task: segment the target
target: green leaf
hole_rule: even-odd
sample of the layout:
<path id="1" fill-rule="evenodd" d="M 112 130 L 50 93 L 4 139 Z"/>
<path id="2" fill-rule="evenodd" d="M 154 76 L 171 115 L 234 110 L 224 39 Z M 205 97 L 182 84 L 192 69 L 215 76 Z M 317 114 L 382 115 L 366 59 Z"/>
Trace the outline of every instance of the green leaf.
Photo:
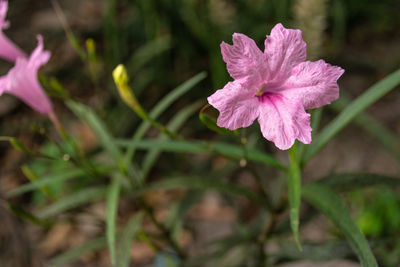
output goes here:
<path id="1" fill-rule="evenodd" d="M 344 174 L 332 174 L 325 177 L 317 181 L 317 183 L 328 187 L 332 190 L 339 192 L 349 191 L 377 185 L 387 185 L 393 187 L 400 187 L 400 178 L 377 174 L 365 173 L 346 173 Z"/>
<path id="2" fill-rule="evenodd" d="M 227 130 L 229 129 L 219 127 L 215 118 L 210 117 L 210 116 L 204 113 L 200 113 L 199 116 L 200 121 L 208 128 L 213 131 L 220 134 L 232 135 L 233 136 L 238 136 L 238 130 L 233 131 Z"/>
<path id="3" fill-rule="evenodd" d="M 55 265 L 56 266 L 60 266 L 58 265 L 64 266 L 80 258 L 81 256 L 86 254 L 92 252 L 98 251 L 106 247 L 106 238 L 103 236 L 93 239 L 91 239 L 87 241 L 81 245 L 71 249 L 51 259 L 50 260 L 50 264 L 51 266 Z"/>
<path id="4" fill-rule="evenodd" d="M 363 111 L 372 104 L 378 100 L 397 86 L 400 82 L 400 69 L 399 69 L 384 79 L 380 81 L 371 87 L 364 93 L 346 107 L 331 123 L 326 126 L 312 143 L 311 143 L 306 152 L 303 159 L 303 165 L 307 162 L 330 140 L 341 130 Z"/>
<path id="5" fill-rule="evenodd" d="M 41 226 L 50 226 L 54 224 L 54 222 L 53 221 L 45 220 L 41 219 L 26 211 L 22 208 L 16 205 L 10 204 L 8 204 L 7 207 L 9 210 L 21 219 L 32 223 Z"/>
<path id="6" fill-rule="evenodd" d="M 400 144 L 396 135 L 382 124 L 367 113 L 365 112 L 360 114 L 354 119 L 356 124 L 363 129 L 372 136 L 376 138 L 387 150 L 390 153 L 398 160 L 400 161 Z M 329 107 L 338 112 L 342 111 L 342 110 L 348 106 L 350 102 L 350 98 L 346 94 L 342 92 L 340 98 L 336 101 L 332 103 Z"/>
<path id="7" fill-rule="evenodd" d="M 189 141 L 146 139 L 148 140 L 136 140 L 116 139 L 114 144 L 124 147 L 133 147 L 136 149 L 151 149 L 156 148 L 164 151 L 180 153 L 198 153 L 219 154 L 236 159 L 241 159 L 246 156 L 248 160 L 264 163 L 282 170 L 286 170 L 286 167 L 281 164 L 276 158 L 264 152 L 255 149 L 247 148 L 245 156 L 244 153 L 243 148 L 239 146 L 226 143 L 218 142 Z"/>
<path id="8" fill-rule="evenodd" d="M 120 158 L 120 153 L 117 147 L 114 143 L 113 138 L 106 127 L 103 122 L 94 112 L 91 108 L 82 104 L 70 100 L 66 102 L 67 106 L 74 112 L 74 114 L 89 125 L 95 133 L 99 140 L 111 156 L 116 159 Z"/>
<path id="9" fill-rule="evenodd" d="M 60 183 L 87 175 L 87 173 L 85 170 L 77 169 L 72 169 L 64 169 L 59 172 L 50 174 L 43 177 L 36 181 L 29 183 L 23 185 L 7 193 L 6 195 L 8 198 L 20 195 L 30 191 L 35 190 L 43 186 Z M 97 171 L 101 173 L 108 173 L 116 168 L 105 167 L 103 168 L 96 168 Z"/>
<path id="10" fill-rule="evenodd" d="M 45 208 L 39 212 L 38 216 L 42 218 L 47 218 L 65 211 L 91 202 L 92 201 L 102 198 L 106 195 L 107 189 L 105 186 L 99 186 L 97 187 L 87 188 L 72 194 L 68 196 L 64 197 Z"/>
<path id="11" fill-rule="evenodd" d="M 37 182 L 39 179 L 35 173 L 26 165 L 22 165 L 21 169 L 23 173 L 31 182 L 32 183 Z M 51 191 L 46 185 L 41 185 L 43 186 L 39 186 L 39 189 L 47 196 L 51 198 L 55 196 L 54 195 Z"/>
<path id="12" fill-rule="evenodd" d="M 200 107 L 200 103 L 196 102 L 180 110 L 168 124 L 166 127 L 173 133 L 177 132 L 178 130 L 196 110 Z M 143 161 L 142 171 L 143 181 L 150 171 L 154 163 L 162 152 L 160 149 L 155 148 L 149 151 L 146 155 Z M 169 139 L 164 135 L 158 136 L 158 140 L 165 140 Z"/>
<path id="13" fill-rule="evenodd" d="M 303 198 L 331 219 L 335 224 L 343 233 L 352 248 L 357 255 L 361 262 L 362 266 L 367 267 L 373 267 L 378 266 L 375 258 L 369 246 L 367 241 L 351 217 L 349 211 L 346 206 L 337 195 L 334 194 L 328 187 L 314 183 L 311 183 L 303 186 Z"/>
<path id="14" fill-rule="evenodd" d="M 266 207 L 265 201 L 262 198 L 252 191 L 244 187 L 231 183 L 222 181 L 222 180 L 216 177 L 215 178 L 199 177 L 175 177 L 171 178 L 166 178 L 162 180 L 149 184 L 146 189 L 142 193 L 149 191 L 156 190 L 174 189 L 178 188 L 205 189 L 215 189 L 223 193 L 235 195 L 242 196 L 261 205 L 261 206 Z"/>
<path id="15" fill-rule="evenodd" d="M 290 212 L 290 223 L 293 234 L 297 245 L 300 251 L 302 250 L 299 236 L 299 213 L 301 201 L 301 172 L 299 164 L 297 160 L 297 141 L 289 150 L 289 157 L 290 163 L 288 169 L 288 189 Z"/>
<path id="16" fill-rule="evenodd" d="M 13 137 L 12 136 L 9 140 L 10 144 L 16 149 L 20 151 L 30 155 L 34 155 L 36 153 L 27 148 L 20 142 L 15 138 Z"/>
<path id="17" fill-rule="evenodd" d="M 138 48 L 129 60 L 127 65 L 130 72 L 134 74 L 138 70 L 157 56 L 161 54 L 171 48 L 170 40 L 167 38 L 159 38 L 150 41 Z"/>
<path id="18" fill-rule="evenodd" d="M 140 230 L 143 217 L 143 213 L 139 213 L 132 216 L 126 224 L 126 225 L 122 231 L 122 235 L 120 241 L 119 239 L 119 244 L 117 252 L 117 267 L 128 267 L 131 253 L 131 247 L 135 239 L 137 234 Z"/>
<path id="19" fill-rule="evenodd" d="M 116 235 L 116 220 L 118 208 L 118 204 L 121 182 L 123 175 L 117 174 L 112 177 L 112 181 L 107 190 L 107 203 L 106 226 L 106 232 L 108 247 L 110 252 L 111 262 L 114 267 L 116 260 L 116 251 L 115 247 Z"/>
<path id="20" fill-rule="evenodd" d="M 206 72 L 201 72 L 174 89 L 160 100 L 157 104 L 149 113 L 149 117 L 155 120 L 175 101 L 180 97 L 186 93 L 201 81 L 206 78 L 207 75 Z M 144 120 L 136 131 L 132 139 L 133 141 L 137 141 L 141 139 L 145 134 L 152 124 Z M 135 146 L 130 146 L 127 151 L 125 155 L 125 162 L 130 162 L 135 152 Z"/>

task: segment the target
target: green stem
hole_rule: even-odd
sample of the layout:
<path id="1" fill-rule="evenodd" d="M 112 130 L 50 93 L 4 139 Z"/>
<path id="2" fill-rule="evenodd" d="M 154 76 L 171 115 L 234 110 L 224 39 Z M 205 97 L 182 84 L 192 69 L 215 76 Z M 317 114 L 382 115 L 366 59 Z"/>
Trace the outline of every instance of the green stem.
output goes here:
<path id="1" fill-rule="evenodd" d="M 301 201 L 301 172 L 299 163 L 297 159 L 297 140 L 294 145 L 290 148 L 288 152 L 289 156 L 289 160 L 288 175 L 287 174 L 288 182 L 288 189 L 290 212 L 290 223 L 293 234 L 299 250 L 302 250 L 299 235 L 299 212 Z"/>

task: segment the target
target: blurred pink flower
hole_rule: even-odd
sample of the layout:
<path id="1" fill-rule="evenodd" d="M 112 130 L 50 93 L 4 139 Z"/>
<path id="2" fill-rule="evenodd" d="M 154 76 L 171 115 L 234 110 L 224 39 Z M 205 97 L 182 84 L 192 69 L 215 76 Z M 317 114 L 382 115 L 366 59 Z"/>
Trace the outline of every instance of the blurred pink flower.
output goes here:
<path id="1" fill-rule="evenodd" d="M 221 43 L 221 50 L 223 58 L 227 65 L 227 69 L 234 81 L 226 84 L 223 89 L 218 90 L 208 98 L 208 102 L 220 112 L 217 122 L 218 126 L 232 130 L 250 126 L 257 118 L 264 138 L 273 142 L 280 149 L 285 150 L 291 147 L 296 139 L 306 144 L 311 143 L 310 115 L 304 110 L 317 108 L 330 103 L 338 98 L 339 92 L 337 81 L 344 71 L 342 68 L 328 64 L 321 60 L 314 62 L 306 61 L 306 44 L 302 39 L 300 30 L 287 29 L 278 23 L 272 30 L 270 35 L 266 37 L 264 53 L 258 48 L 254 41 L 245 35 L 237 33 L 233 33 L 233 45 L 229 45 L 224 42 Z"/>
<path id="2" fill-rule="evenodd" d="M 12 62 L 15 62 L 18 57 L 26 57 L 26 54 L 10 40 L 4 34 L 2 30 L 7 28 L 9 27 L 9 23 L 10 22 L 6 21 L 6 16 L 8 8 L 8 1 L 6 0 L 0 0 L 0 57 Z"/>
<path id="3" fill-rule="evenodd" d="M 37 47 L 31 54 L 29 59 L 19 57 L 16 61 L 15 66 L 9 71 L 7 75 L 0 77 L 0 95 L 5 92 L 14 95 L 23 101 L 28 105 L 39 112 L 50 117 L 53 116 L 53 109 L 52 104 L 47 96 L 44 92 L 38 80 L 37 73 L 39 68 L 43 65 L 47 63 L 51 55 L 49 51 L 43 51 L 43 38 L 39 34 L 37 37 L 38 43 Z"/>

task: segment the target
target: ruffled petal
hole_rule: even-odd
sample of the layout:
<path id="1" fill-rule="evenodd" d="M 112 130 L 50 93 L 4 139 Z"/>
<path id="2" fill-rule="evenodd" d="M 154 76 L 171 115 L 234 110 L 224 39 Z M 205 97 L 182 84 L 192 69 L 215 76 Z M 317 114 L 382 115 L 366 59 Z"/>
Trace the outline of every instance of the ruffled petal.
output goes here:
<path id="1" fill-rule="evenodd" d="M 32 53 L 29 59 L 29 64 L 31 68 L 38 70 L 41 66 L 45 64 L 49 61 L 51 54 L 49 51 L 45 50 L 43 50 L 43 38 L 41 35 L 37 35 L 38 46 L 37 44 L 37 46 Z"/>
<path id="2" fill-rule="evenodd" d="M 227 65 L 228 71 L 233 79 L 241 80 L 241 83 L 247 88 L 252 88 L 261 84 L 264 78 L 265 68 L 265 64 L 262 51 L 260 50 L 252 39 L 243 34 L 235 33 L 233 35 L 233 45 L 230 45 L 224 42 L 221 43 L 221 51 L 223 58 Z"/>
<path id="3" fill-rule="evenodd" d="M 230 82 L 222 89 L 218 90 L 208 98 L 208 102 L 217 109 L 220 113 L 217 120 L 217 126 L 233 130 L 250 126 L 258 116 L 258 107 L 260 103 L 253 93 L 243 88 L 239 82 Z"/>
<path id="4" fill-rule="evenodd" d="M 314 62 L 307 61 L 299 64 L 294 68 L 293 68 L 289 77 L 282 86 L 281 90 L 281 94 L 288 98 L 301 100 L 305 109 L 313 109 L 329 104 L 339 97 L 339 89 L 337 81 L 344 72 L 344 70 L 337 66 L 333 66 L 321 60 Z"/>
<path id="5" fill-rule="evenodd" d="M 265 45 L 264 56 L 268 66 L 268 82 L 276 82 L 281 81 L 287 78 L 292 68 L 301 62 L 305 61 L 306 57 L 306 43 L 302 40 L 301 30 L 288 29 L 284 28 L 282 24 L 279 23 L 271 30 L 271 34 L 266 36 Z"/>
<path id="6" fill-rule="evenodd" d="M 306 113 L 300 101 L 295 101 L 284 97 L 278 94 L 266 94 L 260 98 L 261 104 L 259 107 L 259 115 L 258 120 L 263 136 L 268 140 L 274 142 L 277 147 L 282 150 L 289 149 L 294 143 L 296 139 L 306 144 L 310 144 L 311 140 L 310 114 Z"/>

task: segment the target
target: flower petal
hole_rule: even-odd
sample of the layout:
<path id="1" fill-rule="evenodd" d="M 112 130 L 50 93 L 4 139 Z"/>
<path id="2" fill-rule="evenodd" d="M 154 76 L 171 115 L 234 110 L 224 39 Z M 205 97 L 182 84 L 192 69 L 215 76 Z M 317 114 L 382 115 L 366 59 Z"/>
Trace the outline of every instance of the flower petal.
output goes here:
<path id="1" fill-rule="evenodd" d="M 217 109 L 220 113 L 217 120 L 217 125 L 228 129 L 233 130 L 250 126 L 258 116 L 258 107 L 260 103 L 253 93 L 247 90 L 238 82 L 230 82 L 222 89 L 218 90 L 208 98 L 208 102 Z"/>
<path id="2" fill-rule="evenodd" d="M 19 57 L 26 57 L 26 54 L 8 38 L 3 34 L 2 29 L 5 29 L 9 27 L 9 23 L 6 19 L 7 12 L 8 8 L 8 1 L 4 0 L 0 0 L 0 57 L 9 61 L 14 62 Z"/>
<path id="3" fill-rule="evenodd" d="M 222 42 L 220 46 L 223 59 L 226 62 L 228 71 L 233 79 L 240 79 L 242 83 L 245 87 L 251 88 L 258 85 L 262 83 L 264 77 L 265 69 L 265 64 L 262 51 L 260 50 L 252 39 L 243 34 L 237 33 L 233 33 L 233 45 L 230 45 L 224 42 Z"/>
<path id="4" fill-rule="evenodd" d="M 266 36 L 264 55 L 268 65 L 268 82 L 275 82 L 283 80 L 287 78 L 292 68 L 301 62 L 305 61 L 306 57 L 306 43 L 303 41 L 300 30 L 288 29 L 284 28 L 282 24 L 278 23 L 271 31 L 271 34 Z"/>
<path id="5" fill-rule="evenodd" d="M 294 143 L 296 139 L 306 144 L 310 144 L 311 140 L 310 114 L 306 113 L 300 101 L 295 101 L 284 97 L 278 94 L 266 94 L 260 98 L 261 104 L 259 108 L 260 115 L 259 115 L 258 120 L 263 136 L 268 140 L 274 142 L 277 147 L 282 150 L 289 149 Z"/>
<path id="6" fill-rule="evenodd" d="M 31 107 L 41 113 L 50 116 L 53 111 L 52 103 L 42 88 L 38 80 L 37 75 L 38 68 L 49 60 L 50 53 L 46 51 L 43 51 L 43 45 L 42 40 L 39 36 L 38 41 L 38 46 L 33 52 L 29 59 L 19 57 L 16 60 L 15 66 L 9 71 L 7 75 L 0 78 L 0 86 L 4 85 L 4 89 L 0 87 L 0 90 L 14 95 Z"/>
<path id="7" fill-rule="evenodd" d="M 26 57 L 26 54 L 17 46 L 6 36 L 1 32 L 0 33 L 0 57 L 11 62 L 15 62 L 18 57 Z"/>
<path id="8" fill-rule="evenodd" d="M 41 66 L 45 64 L 49 61 L 51 54 L 49 51 L 45 50 L 43 50 L 43 38 L 41 35 L 37 35 L 38 46 L 37 44 L 37 46 L 32 53 L 29 59 L 29 64 L 31 68 L 38 70 Z"/>
<path id="9" fill-rule="evenodd" d="M 314 109 L 330 103 L 339 97 L 339 88 L 337 84 L 337 81 L 344 72 L 342 68 L 328 64 L 322 60 L 314 62 L 307 61 L 299 64 L 291 70 L 291 75 L 282 86 L 280 93 L 288 98 L 301 100 L 305 109 Z"/>
<path id="10" fill-rule="evenodd" d="M 8 1 L 6 0 L 0 0 L 0 29 L 4 29 L 9 27 L 9 23 L 6 19 L 7 12 L 8 10 Z"/>

